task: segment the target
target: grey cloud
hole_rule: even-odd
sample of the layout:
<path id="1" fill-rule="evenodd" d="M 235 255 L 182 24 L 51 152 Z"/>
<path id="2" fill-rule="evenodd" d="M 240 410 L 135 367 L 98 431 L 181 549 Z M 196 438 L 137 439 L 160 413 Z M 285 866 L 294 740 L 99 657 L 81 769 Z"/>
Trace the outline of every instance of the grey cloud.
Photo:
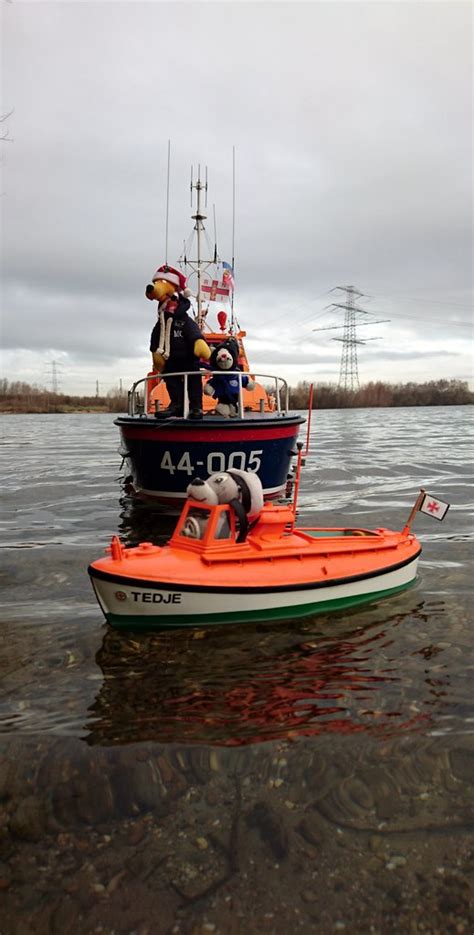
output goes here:
<path id="1" fill-rule="evenodd" d="M 5 343 L 7 347 L 60 348 L 84 360 L 113 360 L 124 351 L 143 355 L 157 311 L 143 297 L 144 287 L 156 265 L 164 260 L 167 139 L 172 140 L 169 260 L 175 261 L 190 230 L 189 165 L 209 165 L 208 234 L 213 240 L 213 208 L 216 204 L 219 251 L 224 260 L 232 258 L 232 144 L 236 143 L 236 275 L 238 312 L 250 336 L 263 326 L 269 346 L 286 320 L 294 329 L 276 355 L 256 347 L 254 359 L 286 364 L 312 355 L 299 321 L 321 310 L 312 297 L 346 281 L 374 293 L 422 290 L 416 294 L 448 298 L 471 287 L 471 171 L 470 12 L 467 4 L 375 4 L 369 1 L 351 4 L 293 3 L 214 4 L 209 18 L 207 4 L 113 4 L 93 3 L 2 5 L 5 30 L 4 101 L 16 110 L 10 127 L 15 140 L 4 154 L 4 232 L 2 262 Z M 413 361 L 440 357 L 424 324 L 414 316 L 404 323 L 414 339 Z M 421 308 L 438 322 L 435 336 L 452 340 L 448 305 Z M 406 358 L 405 349 L 385 346 L 378 353 L 388 362 Z M 330 363 L 339 355 L 325 344 L 317 359 Z M 450 351 L 453 375 L 467 364 Z M 160 54 L 153 50 L 153 36 L 160 35 Z"/>

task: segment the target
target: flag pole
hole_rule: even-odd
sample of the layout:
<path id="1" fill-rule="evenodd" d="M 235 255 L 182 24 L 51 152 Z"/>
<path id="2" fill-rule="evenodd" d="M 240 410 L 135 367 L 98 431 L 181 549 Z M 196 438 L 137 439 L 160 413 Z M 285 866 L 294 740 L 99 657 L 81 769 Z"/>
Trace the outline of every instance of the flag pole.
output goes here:
<path id="1" fill-rule="evenodd" d="M 420 492 L 414 505 L 410 513 L 406 523 L 402 531 L 402 535 L 408 535 L 412 523 L 423 502 L 426 492 L 423 488 L 420 488 Z"/>
<path id="2" fill-rule="evenodd" d="M 294 486 L 293 501 L 290 509 L 291 509 L 296 519 L 297 509 L 297 504 L 300 481 L 301 473 L 303 462 L 303 445 L 301 442 L 297 442 L 297 461 L 295 479 Z"/>

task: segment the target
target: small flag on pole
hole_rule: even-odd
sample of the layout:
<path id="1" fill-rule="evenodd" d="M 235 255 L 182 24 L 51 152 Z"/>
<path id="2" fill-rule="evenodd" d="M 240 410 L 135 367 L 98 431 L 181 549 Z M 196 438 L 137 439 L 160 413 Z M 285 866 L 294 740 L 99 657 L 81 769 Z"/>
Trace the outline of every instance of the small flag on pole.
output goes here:
<path id="1" fill-rule="evenodd" d="M 449 509 L 450 504 L 444 502 L 429 495 L 430 494 L 425 493 L 422 501 L 419 507 L 419 511 L 427 514 L 435 518 L 441 522 Z"/>
<path id="2" fill-rule="evenodd" d="M 223 271 L 222 280 L 224 284 L 234 290 L 235 283 L 234 282 L 233 270 L 232 266 L 228 263 L 223 261 L 222 264 Z"/>

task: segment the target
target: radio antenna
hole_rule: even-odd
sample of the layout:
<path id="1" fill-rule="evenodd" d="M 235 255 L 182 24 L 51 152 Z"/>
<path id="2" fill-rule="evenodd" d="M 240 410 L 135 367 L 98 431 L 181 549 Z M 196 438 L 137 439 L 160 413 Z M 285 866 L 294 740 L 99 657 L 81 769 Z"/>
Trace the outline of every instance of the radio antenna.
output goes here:
<path id="1" fill-rule="evenodd" d="M 215 258 L 216 260 L 217 252 L 217 232 L 216 215 L 216 211 L 215 204 L 213 204 L 213 212 L 214 230 L 215 252 Z"/>
<path id="2" fill-rule="evenodd" d="M 232 151 L 232 175 L 233 179 L 232 192 L 232 276 L 234 279 L 235 261 L 235 144 Z M 232 287 L 231 298 L 231 333 L 234 329 L 234 290 Z"/>
<path id="3" fill-rule="evenodd" d="M 169 211 L 169 202 L 170 180 L 170 140 L 168 140 L 168 148 L 167 171 L 167 187 L 166 210 L 166 218 L 165 241 L 165 262 L 167 266 L 168 260 L 168 233 Z"/>

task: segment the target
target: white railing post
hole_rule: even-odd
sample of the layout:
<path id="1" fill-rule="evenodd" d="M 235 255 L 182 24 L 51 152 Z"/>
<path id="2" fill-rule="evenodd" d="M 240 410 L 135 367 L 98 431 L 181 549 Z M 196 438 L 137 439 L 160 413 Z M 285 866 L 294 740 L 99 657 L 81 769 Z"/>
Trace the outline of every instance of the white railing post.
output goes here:
<path id="1" fill-rule="evenodd" d="M 277 412 L 281 413 L 283 408 L 287 415 L 289 408 L 289 387 L 287 381 L 275 375 L 254 373 L 253 377 L 273 382 L 275 387 L 276 407 Z M 137 389 L 142 383 L 145 385 L 144 400 L 147 399 L 148 380 L 156 380 L 157 376 L 153 374 L 134 383 L 128 393 L 128 415 L 132 417 L 140 413 L 137 401 Z M 189 418 L 188 382 L 190 378 L 201 379 L 201 387 L 203 374 L 199 371 L 183 371 L 165 375 L 184 377 L 183 418 Z M 228 376 L 237 376 L 239 385 L 238 396 L 238 410 L 239 418 L 244 418 L 244 407 L 242 377 L 248 375 L 241 371 L 227 371 Z M 222 375 L 222 371 L 206 371 L 206 376 Z M 281 397 L 283 393 L 284 399 L 283 406 Z M 160 380 L 164 378 L 160 374 Z"/>
<path id="2" fill-rule="evenodd" d="M 189 412 L 188 387 L 188 374 L 187 371 L 184 375 L 184 385 L 183 408 L 183 417 L 187 419 Z"/>
<path id="3" fill-rule="evenodd" d="M 243 398 L 242 375 L 240 371 L 238 375 L 239 389 L 238 406 L 239 418 L 243 418 L 244 413 Z"/>

